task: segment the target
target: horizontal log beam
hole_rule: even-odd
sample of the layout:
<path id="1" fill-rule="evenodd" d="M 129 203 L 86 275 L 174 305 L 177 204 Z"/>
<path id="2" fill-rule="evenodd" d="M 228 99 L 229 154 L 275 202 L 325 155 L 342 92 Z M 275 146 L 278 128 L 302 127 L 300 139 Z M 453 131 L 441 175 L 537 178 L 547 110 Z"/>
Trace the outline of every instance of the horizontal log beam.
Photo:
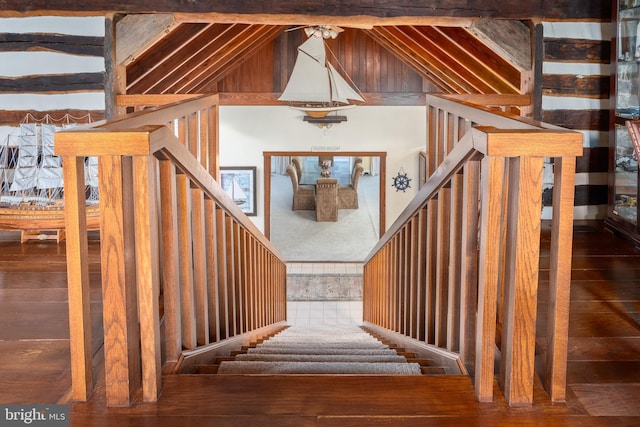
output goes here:
<path id="1" fill-rule="evenodd" d="M 569 39 L 570 38 L 548 38 L 544 40 L 544 57 L 545 61 L 575 62 L 584 63 L 608 64 L 610 62 L 611 42 L 607 40 Z"/>
<path id="2" fill-rule="evenodd" d="M 261 92 L 220 92 L 220 105 L 246 106 L 285 106 L 288 104 L 277 100 L 281 93 Z M 362 106 L 425 106 L 425 94 L 421 93 L 364 93 L 363 96 L 366 101 Z M 182 100 L 200 95 L 194 94 L 159 95 L 149 94 L 130 94 L 126 95 L 120 95 L 116 98 L 119 106 L 144 106 L 161 105 Z"/>
<path id="3" fill-rule="evenodd" d="M 104 54 L 104 37 L 97 37 L 68 35 L 54 34 L 30 33 L 19 34 L 9 33 L 0 33 L 0 52 L 44 51 L 89 56 L 98 56 L 102 57 Z"/>
<path id="4" fill-rule="evenodd" d="M 543 112 L 542 119 L 543 122 L 549 123 L 569 129 L 576 130 L 582 130 L 605 131 L 609 130 L 609 110 L 561 110 L 548 110 Z"/>
<path id="5" fill-rule="evenodd" d="M 0 93 L 22 93 L 26 92 L 33 93 L 63 93 L 76 92 L 99 91 L 104 90 L 104 73 L 77 73 L 75 74 L 30 76 L 14 78 L 0 78 Z"/>
<path id="6" fill-rule="evenodd" d="M 447 0 L 436 0 L 418 3 L 413 0 L 389 0 L 372 3 L 355 0 L 330 0 L 321 2 L 292 0 L 270 0 L 251 2 L 239 2 L 235 0 L 222 0 L 214 2 L 171 0 L 160 2 L 150 2 L 146 0 L 130 0 L 126 2 L 105 0 L 97 0 L 89 2 L 76 0 L 67 1 L 57 0 L 4 0 L 0 16 L 24 14 L 36 15 L 55 14 L 80 14 L 117 12 L 124 13 L 208 13 L 282 15 L 333 16 L 353 17 L 364 16 L 392 18 L 403 17 L 411 18 L 428 17 L 526 19 L 537 18 L 550 20 L 569 19 L 609 20 L 611 15 L 609 0 L 560 0 L 553 2 L 542 0 L 533 0 L 525 2 L 510 2 L 508 7 L 494 0 L 479 0 L 472 2 L 462 2 Z"/>
<path id="7" fill-rule="evenodd" d="M 610 87 L 610 76 L 563 74 L 548 74 L 543 76 L 542 83 L 542 94 L 548 96 L 566 96 L 583 97 L 597 99 L 605 99 L 609 97 Z"/>

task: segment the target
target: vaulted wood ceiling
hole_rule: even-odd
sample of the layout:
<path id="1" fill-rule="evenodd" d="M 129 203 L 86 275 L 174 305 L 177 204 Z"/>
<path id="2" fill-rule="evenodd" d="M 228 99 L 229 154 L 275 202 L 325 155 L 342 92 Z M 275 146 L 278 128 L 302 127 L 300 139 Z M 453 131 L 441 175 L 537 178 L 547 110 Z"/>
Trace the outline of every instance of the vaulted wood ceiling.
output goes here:
<path id="1" fill-rule="evenodd" d="M 189 94 L 210 92 L 223 79 L 248 60 L 260 52 L 270 49 L 276 53 L 269 57 L 271 61 L 287 62 L 275 65 L 288 77 L 294 60 L 286 51 L 295 47 L 281 46 L 292 38 L 287 36 L 293 26 L 285 25 L 236 23 L 176 22 L 169 16 L 147 17 L 124 21 L 118 34 L 118 43 L 127 47 L 119 53 L 119 63 L 126 66 L 126 90 L 128 94 Z M 365 37 L 406 64 L 437 92 L 460 94 L 521 94 L 522 76 L 530 67 L 529 27 L 517 21 L 494 21 L 504 27 L 497 44 L 492 42 L 480 26 L 474 27 L 397 25 L 381 26 L 347 30 L 359 32 L 358 37 Z M 350 55 L 355 55 L 364 43 L 360 42 L 358 46 L 341 47 Z M 275 91 L 281 90 L 281 84 L 277 82 L 273 85 Z M 155 32 L 145 31 L 144 27 L 155 28 Z M 366 68 L 372 64 L 358 64 Z M 354 84 L 361 86 L 355 77 Z M 485 23 L 486 28 L 496 28 Z M 522 53 L 522 46 L 529 50 Z"/>

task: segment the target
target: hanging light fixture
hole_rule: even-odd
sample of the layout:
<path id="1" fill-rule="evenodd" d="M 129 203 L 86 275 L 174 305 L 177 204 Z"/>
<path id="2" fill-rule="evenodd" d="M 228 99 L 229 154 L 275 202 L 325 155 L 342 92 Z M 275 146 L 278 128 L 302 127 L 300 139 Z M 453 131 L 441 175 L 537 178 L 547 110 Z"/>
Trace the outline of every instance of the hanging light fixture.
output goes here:
<path id="1" fill-rule="evenodd" d="M 332 25 L 321 25 L 317 26 L 304 27 L 304 31 L 308 38 L 312 36 L 325 39 L 329 39 L 329 38 L 333 39 L 337 38 L 338 34 L 343 31 L 343 29 Z"/>

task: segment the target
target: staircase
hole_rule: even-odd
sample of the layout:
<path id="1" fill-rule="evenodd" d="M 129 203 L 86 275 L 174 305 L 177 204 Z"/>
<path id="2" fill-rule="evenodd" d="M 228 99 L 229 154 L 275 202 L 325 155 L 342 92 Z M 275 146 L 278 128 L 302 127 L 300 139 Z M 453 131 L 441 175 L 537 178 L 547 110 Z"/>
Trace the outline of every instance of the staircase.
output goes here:
<path id="1" fill-rule="evenodd" d="M 429 360 L 415 358 L 415 354 L 407 352 L 389 343 L 381 341 L 358 326 L 329 327 L 325 326 L 315 327 L 291 326 L 271 337 L 234 353 L 229 358 L 218 358 L 213 365 L 203 365 L 198 368 L 197 373 L 235 375 L 403 375 L 444 374 L 446 369 L 436 366 Z"/>

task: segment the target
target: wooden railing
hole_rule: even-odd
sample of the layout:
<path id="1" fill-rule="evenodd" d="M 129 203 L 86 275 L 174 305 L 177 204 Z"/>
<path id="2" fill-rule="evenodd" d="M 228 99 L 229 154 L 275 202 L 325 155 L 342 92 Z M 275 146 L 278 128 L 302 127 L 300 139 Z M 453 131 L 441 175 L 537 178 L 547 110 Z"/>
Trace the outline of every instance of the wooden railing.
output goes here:
<path id="1" fill-rule="evenodd" d="M 64 161 L 71 354 L 72 399 L 85 401 L 93 388 L 92 340 L 103 340 L 107 406 L 128 406 L 141 387 L 143 401 L 156 401 L 161 388 L 161 373 L 176 371 L 186 352 L 214 350 L 216 345 L 274 327 L 286 319 L 285 264 L 279 253 L 218 185 L 217 132 L 217 96 L 208 96 L 142 111 L 85 129 L 56 133 L 55 151 Z M 99 156 L 100 228 L 104 337 L 92 337 L 89 292 L 86 220 L 84 200 L 84 156 Z"/>
<path id="2" fill-rule="evenodd" d="M 565 400 L 569 294 L 571 263 L 575 166 L 577 156 L 582 156 L 582 135 L 440 97 L 428 96 L 428 179 L 416 198 L 400 216 L 366 258 L 364 272 L 364 323 L 388 330 L 432 347 L 456 353 L 474 377 L 476 395 L 481 402 L 493 400 L 495 351 L 497 345 L 501 354 L 498 381 L 510 406 L 532 405 L 536 338 L 536 317 L 541 226 L 543 165 L 545 158 L 553 158 L 554 175 L 550 261 L 549 306 L 546 333 L 539 334 L 546 342 L 546 363 L 543 382 L 553 402 Z"/>

